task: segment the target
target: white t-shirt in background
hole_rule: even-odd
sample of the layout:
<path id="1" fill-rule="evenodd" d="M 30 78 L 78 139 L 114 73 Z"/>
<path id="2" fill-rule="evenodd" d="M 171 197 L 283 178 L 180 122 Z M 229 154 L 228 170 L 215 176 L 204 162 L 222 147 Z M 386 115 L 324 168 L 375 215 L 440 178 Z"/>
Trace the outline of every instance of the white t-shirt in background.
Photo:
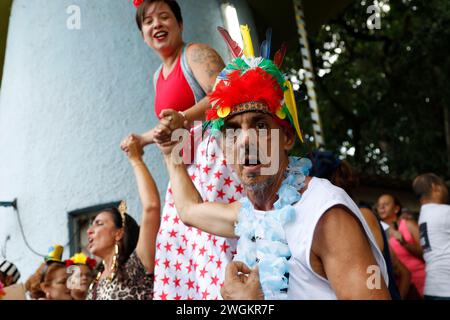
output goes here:
<path id="1" fill-rule="evenodd" d="M 426 276 L 424 293 L 425 295 L 441 297 L 450 297 L 450 206 L 443 204 L 426 204 L 421 207 L 419 219 L 420 241 L 424 254 L 423 254 L 426 265 Z"/>

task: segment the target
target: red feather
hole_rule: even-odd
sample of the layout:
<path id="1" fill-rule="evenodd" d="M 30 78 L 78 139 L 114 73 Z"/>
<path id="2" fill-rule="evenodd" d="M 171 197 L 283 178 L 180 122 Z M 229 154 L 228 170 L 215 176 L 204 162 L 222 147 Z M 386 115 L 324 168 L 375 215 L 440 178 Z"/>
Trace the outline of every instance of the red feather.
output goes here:
<path id="1" fill-rule="evenodd" d="M 283 98 L 283 91 L 274 77 L 260 68 L 253 68 L 241 75 L 239 70 L 231 72 L 228 76 L 228 80 L 220 82 L 216 87 L 216 89 L 210 95 L 210 101 L 215 105 L 227 107 L 228 106 L 232 108 L 237 105 L 246 102 L 261 102 L 267 104 L 271 113 L 275 113 L 279 107 Z"/>
<path id="2" fill-rule="evenodd" d="M 284 58 L 286 54 L 287 49 L 287 45 L 286 43 L 282 43 L 281 47 L 276 53 L 274 57 L 274 64 L 279 68 L 281 68 L 282 64 L 283 64 Z"/>
<path id="3" fill-rule="evenodd" d="M 233 57 L 234 58 L 241 57 L 243 53 L 243 50 L 239 47 L 238 43 L 233 40 L 227 30 L 219 26 L 217 29 L 224 39 Z"/>

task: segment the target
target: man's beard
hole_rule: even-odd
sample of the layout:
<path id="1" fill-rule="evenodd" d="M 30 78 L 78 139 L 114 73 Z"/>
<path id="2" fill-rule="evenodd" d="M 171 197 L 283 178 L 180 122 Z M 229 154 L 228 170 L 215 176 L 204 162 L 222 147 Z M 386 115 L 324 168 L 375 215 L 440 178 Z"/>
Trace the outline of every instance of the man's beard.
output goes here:
<path id="1" fill-rule="evenodd" d="M 249 184 L 250 185 L 244 185 L 245 188 L 247 192 L 252 192 L 255 198 L 258 199 L 264 199 L 264 197 L 267 197 L 267 193 L 273 185 L 275 180 L 275 176 L 270 176 L 269 178 L 262 182 Z"/>

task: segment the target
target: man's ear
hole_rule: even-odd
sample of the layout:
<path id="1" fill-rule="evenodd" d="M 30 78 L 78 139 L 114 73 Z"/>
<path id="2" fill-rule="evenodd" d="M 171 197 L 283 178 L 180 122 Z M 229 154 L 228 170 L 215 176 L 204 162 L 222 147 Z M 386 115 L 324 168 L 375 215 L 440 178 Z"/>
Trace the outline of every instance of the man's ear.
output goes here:
<path id="1" fill-rule="evenodd" d="M 285 150 L 289 152 L 294 147 L 296 140 L 296 133 L 294 129 L 290 126 L 284 126 L 286 127 L 282 127 L 282 129 L 284 133 L 284 138 Z"/>

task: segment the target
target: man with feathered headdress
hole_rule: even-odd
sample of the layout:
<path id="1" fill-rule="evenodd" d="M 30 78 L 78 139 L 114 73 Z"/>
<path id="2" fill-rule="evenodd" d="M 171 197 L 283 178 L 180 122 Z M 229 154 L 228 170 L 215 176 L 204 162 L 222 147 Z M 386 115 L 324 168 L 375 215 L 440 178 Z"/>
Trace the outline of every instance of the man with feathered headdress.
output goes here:
<path id="1" fill-rule="evenodd" d="M 177 141 L 160 144 L 170 176 L 175 204 L 184 223 L 217 235 L 233 238 L 239 238 L 235 260 L 239 262 L 240 269 L 229 269 L 227 275 L 233 279 L 231 284 L 226 283 L 222 291 L 224 298 L 300 299 L 388 299 L 386 264 L 369 228 L 357 206 L 343 190 L 334 186 L 327 180 L 307 176 L 311 165 L 309 160 L 288 156 L 294 145 L 302 137 L 292 87 L 279 70 L 284 54 L 280 51 L 275 54 L 274 62 L 270 60 L 270 39 L 262 44 L 262 57 L 253 57 L 253 49 L 247 27 L 242 27 L 245 57 L 241 55 L 242 50 L 228 36 L 224 36 L 235 58 L 226 67 L 218 77 L 214 91 L 210 94 L 211 108 L 207 113 L 207 122 L 204 126 L 217 134 L 228 163 L 232 164 L 245 189 L 245 198 L 230 204 L 203 202 L 188 176 L 184 166 L 175 160 L 177 154 L 171 152 Z M 252 295 L 245 295 L 248 281 L 259 282 L 261 287 Z M 238 270 L 251 272 L 248 278 L 238 275 Z"/>

